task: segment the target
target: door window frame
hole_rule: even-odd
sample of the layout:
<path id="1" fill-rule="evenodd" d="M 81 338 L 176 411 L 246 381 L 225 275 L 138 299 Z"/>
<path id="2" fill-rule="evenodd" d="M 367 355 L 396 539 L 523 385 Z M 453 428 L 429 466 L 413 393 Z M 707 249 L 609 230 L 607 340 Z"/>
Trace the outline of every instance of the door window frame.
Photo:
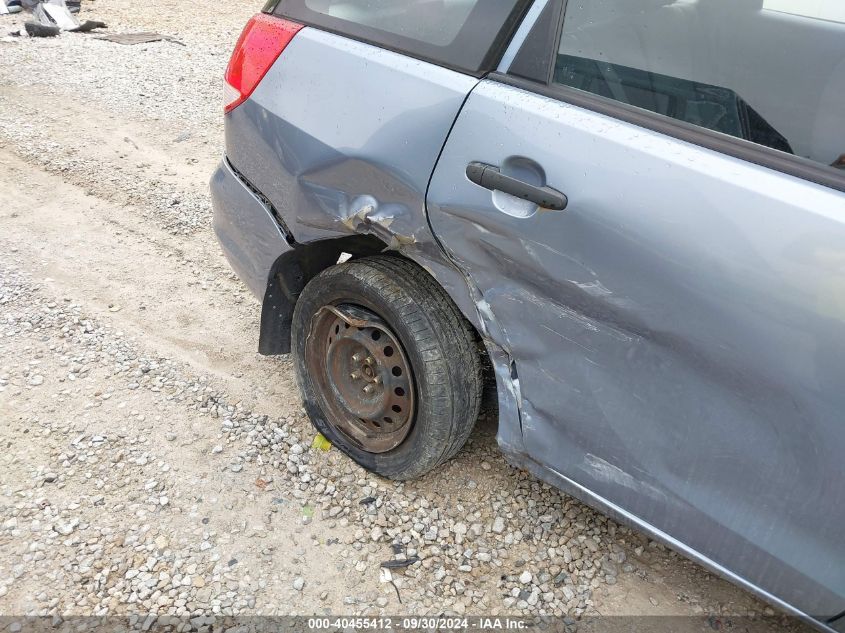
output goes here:
<path id="1" fill-rule="evenodd" d="M 488 79 L 557 100 L 673 137 L 702 147 L 840 191 L 845 192 L 845 170 L 839 170 L 806 158 L 789 154 L 743 139 L 698 126 L 690 123 L 554 82 L 553 77 L 557 53 L 560 47 L 567 0 L 549 0 L 553 7 L 546 19 L 557 20 L 557 27 L 550 29 L 547 21 L 539 20 L 525 39 L 506 72 L 499 70 L 489 74 Z M 538 39 L 544 42 L 548 56 L 539 64 L 520 64 L 520 53 L 538 50 Z"/>

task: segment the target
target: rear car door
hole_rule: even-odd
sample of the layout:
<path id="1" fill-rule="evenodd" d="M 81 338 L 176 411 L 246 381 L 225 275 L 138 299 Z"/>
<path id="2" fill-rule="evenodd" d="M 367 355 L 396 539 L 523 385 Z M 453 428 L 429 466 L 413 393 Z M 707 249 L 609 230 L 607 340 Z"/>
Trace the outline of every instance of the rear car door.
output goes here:
<path id="1" fill-rule="evenodd" d="M 845 178 L 841 167 L 845 150 L 845 23 L 813 3 L 752 0 L 591 0 L 550 4 L 514 59 L 473 89 L 454 126 L 434 173 L 427 201 L 430 222 L 439 241 L 482 293 L 483 310 L 512 360 L 514 384 L 520 390 L 523 439 L 529 458 L 575 494 L 613 510 L 768 598 L 826 622 L 845 609 L 845 467 Z"/>

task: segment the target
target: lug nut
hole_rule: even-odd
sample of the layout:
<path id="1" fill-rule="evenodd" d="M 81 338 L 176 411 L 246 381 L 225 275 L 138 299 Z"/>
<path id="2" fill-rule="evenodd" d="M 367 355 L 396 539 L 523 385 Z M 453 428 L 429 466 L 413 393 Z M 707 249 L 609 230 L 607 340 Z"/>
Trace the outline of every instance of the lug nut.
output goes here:
<path id="1" fill-rule="evenodd" d="M 374 390 L 374 388 L 372 384 L 366 384 L 363 389 L 364 393 L 371 394 Z"/>
<path id="2" fill-rule="evenodd" d="M 350 374 L 350 378 L 353 380 L 357 380 L 361 378 L 361 374 L 359 372 L 355 371 Z"/>
<path id="3" fill-rule="evenodd" d="M 372 357 L 368 356 L 364 362 L 368 365 L 372 365 L 376 362 L 375 361 Z"/>
<path id="4" fill-rule="evenodd" d="M 360 353 L 356 353 L 352 355 L 352 360 L 356 362 L 360 362 L 362 358 L 362 354 Z"/>

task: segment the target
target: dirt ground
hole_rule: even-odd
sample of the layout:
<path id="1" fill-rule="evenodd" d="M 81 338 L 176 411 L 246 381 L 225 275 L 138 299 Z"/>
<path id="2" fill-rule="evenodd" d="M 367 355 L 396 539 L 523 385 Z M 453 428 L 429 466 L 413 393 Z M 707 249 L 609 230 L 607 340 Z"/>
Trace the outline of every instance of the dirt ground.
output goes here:
<path id="1" fill-rule="evenodd" d="M 153 614 L 376 614 L 651 615 L 714 616 L 719 623 L 743 615 L 776 615 L 774 610 L 689 561 L 602 516 L 506 464 L 496 448 L 494 423 L 481 421 L 465 450 L 446 467 L 416 482 L 397 484 L 371 476 L 338 454 L 309 448 L 314 434 L 303 414 L 288 357 L 266 358 L 256 354 L 259 305 L 231 272 L 212 235 L 207 181 L 222 152 L 221 76 L 238 31 L 261 2 L 83 0 L 83 17 L 106 21 L 111 31 L 160 30 L 181 40 L 127 47 L 70 33 L 48 41 L 6 37 L 23 19 L 0 15 L 0 438 L 0 614 Z M 742 630 L 765 631 L 801 628 L 777 619 L 743 621 Z M 386 577 L 379 563 L 416 556 L 421 560 Z"/>

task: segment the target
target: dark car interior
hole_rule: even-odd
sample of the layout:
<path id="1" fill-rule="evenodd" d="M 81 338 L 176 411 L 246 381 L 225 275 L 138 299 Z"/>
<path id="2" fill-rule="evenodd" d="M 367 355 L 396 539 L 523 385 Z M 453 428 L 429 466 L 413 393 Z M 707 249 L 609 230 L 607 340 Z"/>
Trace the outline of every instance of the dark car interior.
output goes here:
<path id="1" fill-rule="evenodd" d="M 558 55 L 555 71 L 555 82 L 560 83 L 702 127 L 747 140 L 788 153 L 793 153 L 788 141 L 732 90 L 619 65 L 566 55 Z"/>
<path id="2" fill-rule="evenodd" d="M 845 23 L 809 11 L 809 3 L 791 2 L 789 12 L 769 8 L 764 0 L 597 0 L 568 6 L 556 72 L 558 82 L 823 163 L 836 166 L 845 152 L 845 125 L 841 125 L 845 103 Z"/>

